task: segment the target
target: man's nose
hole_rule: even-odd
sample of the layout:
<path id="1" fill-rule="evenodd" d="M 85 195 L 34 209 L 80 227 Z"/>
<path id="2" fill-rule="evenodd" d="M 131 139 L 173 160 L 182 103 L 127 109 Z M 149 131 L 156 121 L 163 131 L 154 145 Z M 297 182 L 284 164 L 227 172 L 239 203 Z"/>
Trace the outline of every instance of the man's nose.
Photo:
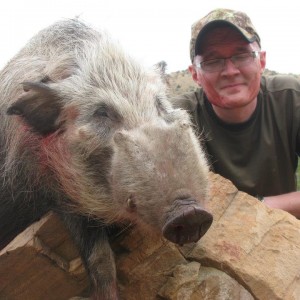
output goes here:
<path id="1" fill-rule="evenodd" d="M 238 67 L 235 66 L 235 65 L 231 59 L 232 58 L 229 58 L 225 59 L 223 68 L 222 72 L 231 73 L 238 73 L 239 71 Z"/>

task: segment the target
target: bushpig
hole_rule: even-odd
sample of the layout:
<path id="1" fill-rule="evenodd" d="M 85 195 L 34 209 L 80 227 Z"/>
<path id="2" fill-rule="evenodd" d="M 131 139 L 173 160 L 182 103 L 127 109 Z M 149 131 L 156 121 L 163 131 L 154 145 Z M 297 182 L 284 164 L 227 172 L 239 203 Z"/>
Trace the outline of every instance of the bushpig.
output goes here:
<path id="1" fill-rule="evenodd" d="M 130 223 L 147 227 L 160 232 L 167 240 L 180 245 L 198 241 L 212 224 L 212 215 L 204 209 L 208 192 L 208 166 L 186 111 L 173 109 L 166 96 L 166 88 L 159 70 L 154 67 L 149 69 L 131 57 L 105 32 L 96 30 L 77 19 L 60 21 L 42 30 L 11 60 L 1 72 L 0 93 L 1 127 L 0 144 L 1 148 L 0 243 L 1 249 L 27 226 L 50 210 L 55 211 L 61 218 L 77 244 L 91 281 L 93 299 L 116 299 L 120 297 L 118 292 L 114 256 L 109 243 L 109 237 L 116 225 L 124 226 Z"/>

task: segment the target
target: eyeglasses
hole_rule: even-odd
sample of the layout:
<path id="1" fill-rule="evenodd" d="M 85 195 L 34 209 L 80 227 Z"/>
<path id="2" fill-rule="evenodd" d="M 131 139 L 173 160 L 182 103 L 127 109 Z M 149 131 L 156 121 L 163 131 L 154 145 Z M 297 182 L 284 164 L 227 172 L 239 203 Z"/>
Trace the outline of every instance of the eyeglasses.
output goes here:
<path id="1" fill-rule="evenodd" d="M 222 71 L 224 69 L 226 60 L 229 59 L 234 65 L 237 68 L 244 66 L 253 62 L 255 58 L 259 57 L 260 51 L 251 51 L 253 52 L 248 52 L 235 55 L 231 56 L 232 57 L 213 59 L 204 61 L 197 63 L 196 62 L 196 67 L 200 68 L 204 71 L 209 73 L 218 72 Z"/>

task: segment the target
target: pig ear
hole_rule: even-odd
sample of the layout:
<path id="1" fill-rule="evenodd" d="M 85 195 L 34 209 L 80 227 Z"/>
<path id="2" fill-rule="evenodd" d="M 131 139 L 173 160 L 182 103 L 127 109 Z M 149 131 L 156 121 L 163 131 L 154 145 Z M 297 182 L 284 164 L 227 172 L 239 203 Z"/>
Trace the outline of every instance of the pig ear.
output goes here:
<path id="1" fill-rule="evenodd" d="M 164 83 L 168 85 L 169 83 L 169 76 L 166 74 L 167 64 L 165 61 L 161 61 L 157 63 L 154 66 L 158 71 Z"/>
<path id="2" fill-rule="evenodd" d="M 12 115 L 17 115 L 21 116 L 28 125 L 35 131 L 43 135 L 51 133 L 57 130 L 59 126 L 57 120 L 60 114 L 62 107 L 60 99 L 54 90 L 44 83 L 40 82 L 24 82 L 23 84 L 24 92 L 18 100 L 7 109 L 7 114 Z"/>
<path id="3" fill-rule="evenodd" d="M 158 69 L 161 75 L 164 76 L 166 74 L 167 64 L 165 61 L 161 61 L 155 64 L 155 65 Z"/>

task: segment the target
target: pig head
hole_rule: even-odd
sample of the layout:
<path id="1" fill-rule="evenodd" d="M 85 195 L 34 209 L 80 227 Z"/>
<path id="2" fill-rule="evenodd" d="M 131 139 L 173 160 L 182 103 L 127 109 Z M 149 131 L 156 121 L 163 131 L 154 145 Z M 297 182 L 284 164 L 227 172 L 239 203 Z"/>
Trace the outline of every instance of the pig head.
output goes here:
<path id="1" fill-rule="evenodd" d="M 28 82 L 24 84 L 24 94 L 8 110 L 8 114 L 20 115 L 25 123 L 34 132 L 43 135 L 40 157 L 48 160 L 43 162 L 51 171 L 60 189 L 72 199 L 73 208 L 81 213 L 95 216 L 104 220 L 109 224 L 130 221 L 154 228 L 162 232 L 165 238 L 180 245 L 197 241 L 206 233 L 212 222 L 212 215 L 205 210 L 208 188 L 208 168 L 204 155 L 194 134 L 187 113 L 178 109 L 173 109 L 166 100 L 155 95 L 130 95 L 130 101 L 123 96 L 121 101 L 105 99 L 96 104 L 91 113 L 81 105 L 65 105 L 60 90 L 67 90 L 63 83 L 57 84 L 32 83 Z M 87 118 L 86 113 L 97 119 L 95 124 L 91 124 L 91 119 Z M 91 90 L 95 98 L 101 96 Z M 79 94 L 71 90 L 70 95 Z M 70 77 L 64 81 L 73 81 Z"/>

